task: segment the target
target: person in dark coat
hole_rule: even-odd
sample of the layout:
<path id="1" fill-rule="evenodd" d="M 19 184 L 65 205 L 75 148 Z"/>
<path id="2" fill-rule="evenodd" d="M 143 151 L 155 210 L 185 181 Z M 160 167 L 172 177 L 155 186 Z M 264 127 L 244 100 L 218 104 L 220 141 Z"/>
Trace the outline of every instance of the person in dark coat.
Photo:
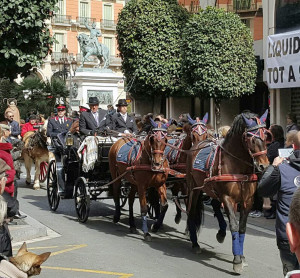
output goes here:
<path id="1" fill-rule="evenodd" d="M 268 145 L 267 150 L 267 156 L 270 163 L 271 164 L 272 164 L 275 158 L 279 155 L 278 153 L 278 149 L 283 148 L 284 148 L 284 144 L 285 142 L 284 137 L 284 133 L 283 128 L 279 125 L 274 125 L 276 124 L 272 125 L 271 124 L 270 131 L 273 136 L 273 141 Z"/>
<path id="2" fill-rule="evenodd" d="M 291 270 L 299 269 L 299 264 L 295 255 L 291 253 L 286 231 L 286 225 L 288 221 L 288 217 L 289 209 L 293 195 L 296 190 L 300 185 L 300 131 L 297 134 L 297 139 L 294 143 L 294 152 L 286 159 L 280 157 L 276 157 L 271 165 L 266 170 L 258 184 L 257 191 L 261 197 L 270 197 L 277 194 L 276 221 L 276 233 L 277 245 L 280 252 L 280 256 L 282 263 L 284 275 Z"/>
<path id="3" fill-rule="evenodd" d="M 56 136 L 60 133 L 65 133 L 69 130 L 71 126 L 73 121 L 72 119 L 65 116 L 66 110 L 66 106 L 63 104 L 59 104 L 56 106 L 57 112 L 57 116 L 53 117 L 48 120 L 47 131 L 47 136 L 52 137 L 58 137 Z"/>
<path id="4" fill-rule="evenodd" d="M 111 119 L 111 122 L 109 126 L 111 130 L 117 131 L 120 133 L 125 134 L 134 133 L 135 135 L 138 131 L 136 124 L 135 118 L 132 116 L 128 115 L 127 111 L 127 107 L 128 105 L 125 99 L 119 99 L 118 103 L 116 105 L 118 108 L 118 112 L 113 115 Z"/>
<path id="5" fill-rule="evenodd" d="M 103 131 L 109 123 L 109 118 L 107 115 L 107 111 L 103 109 L 99 108 L 99 101 L 97 97 L 89 97 L 89 100 L 87 104 L 88 104 L 90 108 L 91 109 L 87 111 L 83 111 L 80 115 L 79 122 L 79 130 L 81 134 L 86 135 L 95 135 L 95 133 Z"/>
<path id="6" fill-rule="evenodd" d="M 295 115 L 291 113 L 288 113 L 286 116 L 287 125 L 286 128 L 286 133 L 291 132 L 289 131 L 295 130 L 299 131 L 299 128 L 297 124 L 297 119 Z"/>

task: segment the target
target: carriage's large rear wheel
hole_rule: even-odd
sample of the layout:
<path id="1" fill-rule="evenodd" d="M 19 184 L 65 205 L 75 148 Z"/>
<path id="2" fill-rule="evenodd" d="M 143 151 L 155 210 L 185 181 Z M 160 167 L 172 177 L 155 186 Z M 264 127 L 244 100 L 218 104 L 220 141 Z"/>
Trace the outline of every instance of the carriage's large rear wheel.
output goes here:
<path id="1" fill-rule="evenodd" d="M 83 222 L 82 223 L 86 222 L 89 216 L 90 206 L 90 197 L 87 191 L 87 182 L 85 178 L 84 177 L 80 177 L 76 180 L 75 187 L 74 197 L 75 203 L 75 207 L 79 222 Z"/>
<path id="2" fill-rule="evenodd" d="M 42 183 L 46 180 L 47 176 L 48 163 L 46 162 L 42 162 L 40 165 L 40 170 L 39 181 Z"/>
<path id="3" fill-rule="evenodd" d="M 52 160 L 49 165 L 47 175 L 47 192 L 48 202 L 51 210 L 54 211 L 57 209 L 60 201 L 60 197 L 58 193 L 58 186 L 56 168 L 56 164 L 55 160 Z"/>

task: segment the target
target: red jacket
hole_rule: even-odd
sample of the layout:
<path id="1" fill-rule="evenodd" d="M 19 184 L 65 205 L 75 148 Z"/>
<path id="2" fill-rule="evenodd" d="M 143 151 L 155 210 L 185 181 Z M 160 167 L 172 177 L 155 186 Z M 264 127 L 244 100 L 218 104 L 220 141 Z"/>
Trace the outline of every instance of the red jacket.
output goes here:
<path id="1" fill-rule="evenodd" d="M 6 171 L 7 177 L 7 181 L 5 187 L 5 191 L 11 195 L 12 196 L 13 196 L 14 190 L 14 181 L 15 173 L 16 173 L 14 169 L 13 161 L 12 157 L 10 153 L 10 150 L 12 150 L 12 144 L 8 143 L 0 143 L 0 158 L 4 160 L 8 165 L 11 169 Z"/>
<path id="2" fill-rule="evenodd" d="M 26 133 L 29 131 L 34 131 L 38 129 L 34 128 L 34 125 L 36 126 L 37 125 L 36 123 L 33 125 L 29 122 L 28 122 L 22 126 L 21 136 L 22 138 L 25 134 Z"/>

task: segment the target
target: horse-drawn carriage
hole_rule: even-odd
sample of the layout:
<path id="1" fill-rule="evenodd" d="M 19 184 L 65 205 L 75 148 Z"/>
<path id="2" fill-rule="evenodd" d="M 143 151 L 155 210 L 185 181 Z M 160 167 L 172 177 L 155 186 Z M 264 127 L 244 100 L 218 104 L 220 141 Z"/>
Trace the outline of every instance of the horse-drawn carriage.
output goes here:
<path id="1" fill-rule="evenodd" d="M 109 171 L 108 158 L 109 149 L 117 139 L 113 137 L 89 136 L 84 139 L 78 150 L 74 145 L 74 141 L 72 136 L 67 136 L 67 138 L 60 133 L 57 138 L 52 138 L 52 143 L 49 149 L 56 158 L 49 163 L 47 174 L 47 193 L 49 206 L 52 211 L 56 211 L 59 205 L 61 199 L 70 199 L 74 197 L 76 213 L 80 222 L 86 222 L 89 216 L 90 206 L 92 200 L 98 200 L 111 198 L 112 189 L 110 185 L 111 180 L 111 176 Z M 124 206 L 126 202 L 129 189 L 129 185 L 123 182 L 121 189 L 121 205 Z"/>

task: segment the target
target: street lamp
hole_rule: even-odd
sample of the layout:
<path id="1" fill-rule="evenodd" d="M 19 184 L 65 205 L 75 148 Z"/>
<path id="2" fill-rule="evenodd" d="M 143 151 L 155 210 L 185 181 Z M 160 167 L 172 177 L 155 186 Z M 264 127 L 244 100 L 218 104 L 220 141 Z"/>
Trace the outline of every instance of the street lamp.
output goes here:
<path id="1" fill-rule="evenodd" d="M 59 60 L 58 61 L 53 58 L 52 59 L 50 64 L 55 75 L 61 78 L 66 82 L 69 74 L 69 86 L 70 90 L 69 99 L 69 108 L 71 112 L 72 88 L 73 90 L 72 77 L 72 72 L 74 77 L 77 66 L 77 63 L 73 57 L 72 55 L 69 55 L 69 51 L 66 46 L 65 44 L 61 50 L 61 56 Z M 73 59 L 72 60 L 72 61 L 69 60 Z"/>

